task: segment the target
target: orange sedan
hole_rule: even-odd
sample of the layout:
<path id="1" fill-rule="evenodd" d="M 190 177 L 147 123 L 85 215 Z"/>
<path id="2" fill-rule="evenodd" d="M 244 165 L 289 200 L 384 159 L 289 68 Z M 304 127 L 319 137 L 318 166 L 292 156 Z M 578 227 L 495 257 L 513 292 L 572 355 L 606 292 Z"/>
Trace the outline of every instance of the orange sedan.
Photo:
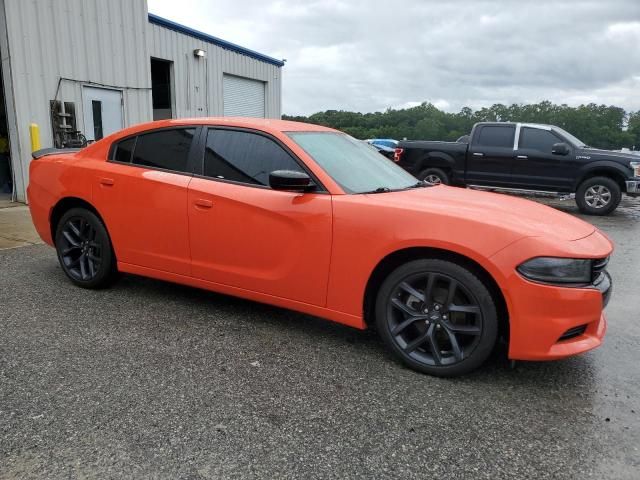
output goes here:
<path id="1" fill-rule="evenodd" d="M 72 282 L 87 289 L 107 286 L 119 272 L 148 276 L 289 308 L 362 329 L 375 325 L 385 343 L 399 360 L 411 368 L 434 375 L 451 376 L 465 373 L 484 363 L 500 336 L 507 340 L 510 359 L 533 360 L 559 359 L 600 346 L 607 327 L 603 311 L 611 293 L 611 280 L 605 269 L 613 244 L 590 224 L 537 203 L 496 194 L 424 184 L 364 144 L 339 131 L 314 125 L 275 120 L 213 118 L 161 121 L 127 128 L 77 152 L 37 151 L 31 164 L 28 194 L 33 222 L 44 241 L 56 248 L 61 267 Z"/>

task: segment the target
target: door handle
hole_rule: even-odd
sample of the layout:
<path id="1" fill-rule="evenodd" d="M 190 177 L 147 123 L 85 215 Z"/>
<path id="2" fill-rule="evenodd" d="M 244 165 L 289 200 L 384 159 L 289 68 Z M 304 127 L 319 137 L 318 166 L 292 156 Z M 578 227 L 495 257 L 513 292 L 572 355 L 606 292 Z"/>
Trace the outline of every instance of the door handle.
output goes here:
<path id="1" fill-rule="evenodd" d="M 212 208 L 213 204 L 213 202 L 209 200 L 203 199 L 198 199 L 194 202 L 196 206 L 196 207 L 206 209 Z"/>
<path id="2" fill-rule="evenodd" d="M 528 156 L 524 155 L 517 155 L 517 157 L 515 158 L 522 159 L 528 159 Z"/>
<path id="3" fill-rule="evenodd" d="M 109 178 L 100 178 L 100 184 L 106 186 L 113 186 L 115 182 L 114 181 L 113 179 Z"/>
<path id="4" fill-rule="evenodd" d="M 484 153 L 478 152 L 474 152 L 473 155 L 476 156 L 480 157 L 484 156 Z"/>

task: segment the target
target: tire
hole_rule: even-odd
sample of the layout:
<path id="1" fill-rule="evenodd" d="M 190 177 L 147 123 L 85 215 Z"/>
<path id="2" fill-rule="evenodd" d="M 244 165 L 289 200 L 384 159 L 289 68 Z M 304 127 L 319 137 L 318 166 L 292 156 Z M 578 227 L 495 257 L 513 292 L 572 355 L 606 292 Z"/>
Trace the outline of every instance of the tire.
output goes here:
<path id="1" fill-rule="evenodd" d="M 411 369 L 434 376 L 451 377 L 466 374 L 480 366 L 490 355 L 495 345 L 498 332 L 498 321 L 495 303 L 488 289 L 481 280 L 465 267 L 449 261 L 434 259 L 421 259 L 408 262 L 394 270 L 383 282 L 377 295 L 375 309 L 376 328 L 383 341 L 397 359 Z"/>
<path id="2" fill-rule="evenodd" d="M 103 288 L 107 286 L 115 279 L 117 272 L 115 257 L 110 239 L 105 227 L 100 219 L 92 212 L 83 208 L 72 208 L 62 216 L 56 227 L 55 240 L 55 246 L 60 264 L 67 277 L 76 285 L 84 288 L 93 289 Z"/>
<path id="3" fill-rule="evenodd" d="M 586 179 L 579 186 L 576 193 L 576 203 L 581 212 L 591 215 L 607 215 L 614 211 L 618 206 L 622 197 L 622 192 L 620 187 L 617 182 L 608 177 L 603 177 L 599 176 Z"/>
<path id="4" fill-rule="evenodd" d="M 450 179 L 447 173 L 442 170 L 438 168 L 427 168 L 418 175 L 418 179 L 432 184 L 444 184 L 448 185 L 450 183 Z"/>

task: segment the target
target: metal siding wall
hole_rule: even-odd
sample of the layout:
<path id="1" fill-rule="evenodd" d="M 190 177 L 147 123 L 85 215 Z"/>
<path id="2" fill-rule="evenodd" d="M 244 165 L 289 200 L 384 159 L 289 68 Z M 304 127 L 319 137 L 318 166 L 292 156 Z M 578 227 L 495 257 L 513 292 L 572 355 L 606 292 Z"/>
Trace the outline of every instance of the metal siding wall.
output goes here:
<path id="1" fill-rule="evenodd" d="M 229 74 L 265 82 L 265 117 L 270 118 L 281 118 L 281 68 L 220 47 L 182 33 L 149 22 L 150 56 L 173 62 L 175 117 L 223 116 L 223 74 Z M 193 50 L 199 48 L 205 50 L 207 56 L 203 59 L 198 59 L 193 56 Z"/>
<path id="2" fill-rule="evenodd" d="M 4 0 L 8 44 L 20 156 L 20 162 L 13 161 L 14 177 L 24 176 L 24 185 L 28 184 L 28 166 L 30 159 L 30 144 L 28 125 L 33 122 L 40 125 L 42 147 L 53 146 L 49 111 L 49 101 L 54 99 L 59 77 L 66 77 L 81 81 L 112 85 L 124 88 L 124 120 L 126 126 L 152 119 L 151 105 L 147 7 L 145 0 Z M 81 83 L 64 81 L 57 96 L 59 100 L 75 102 L 79 129 L 83 130 Z M 18 200 L 24 200 L 24 190 L 17 180 Z M 139 91 L 123 87 L 140 87 Z"/>

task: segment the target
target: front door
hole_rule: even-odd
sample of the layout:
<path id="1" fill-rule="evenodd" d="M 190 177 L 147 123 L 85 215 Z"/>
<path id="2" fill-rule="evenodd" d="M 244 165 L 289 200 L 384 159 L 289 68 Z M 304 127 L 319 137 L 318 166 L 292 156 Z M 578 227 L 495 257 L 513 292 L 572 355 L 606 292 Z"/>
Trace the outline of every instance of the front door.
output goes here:
<path id="1" fill-rule="evenodd" d="M 552 148 L 554 144 L 564 142 L 564 140 L 549 129 L 523 126 L 520 131 L 520 137 L 512 172 L 514 187 L 553 191 L 571 191 L 578 166 L 575 159 L 575 153 L 571 152 L 567 155 L 552 154 Z"/>
<path id="2" fill-rule="evenodd" d="M 510 186 L 511 180 L 511 174 L 514 158 L 514 149 L 515 125 L 511 124 L 504 125 L 484 125 L 477 127 L 472 139 L 467 156 L 466 183 L 473 185 L 502 186 Z"/>
<path id="3" fill-rule="evenodd" d="M 123 102 L 122 91 L 111 89 L 83 86 L 83 95 L 84 134 L 87 139 L 96 141 L 120 130 L 124 127 L 123 118 Z"/>
<path id="4" fill-rule="evenodd" d="M 326 193 L 301 193 L 272 190 L 268 185 L 268 174 L 275 170 L 303 170 L 297 159 L 272 138 L 255 132 L 231 129 L 210 129 L 207 134 L 202 178 L 194 177 L 189 187 L 188 211 L 193 276 L 217 283 L 324 307 L 326 300 L 326 291 L 330 257 L 332 218 L 331 196 Z"/>

